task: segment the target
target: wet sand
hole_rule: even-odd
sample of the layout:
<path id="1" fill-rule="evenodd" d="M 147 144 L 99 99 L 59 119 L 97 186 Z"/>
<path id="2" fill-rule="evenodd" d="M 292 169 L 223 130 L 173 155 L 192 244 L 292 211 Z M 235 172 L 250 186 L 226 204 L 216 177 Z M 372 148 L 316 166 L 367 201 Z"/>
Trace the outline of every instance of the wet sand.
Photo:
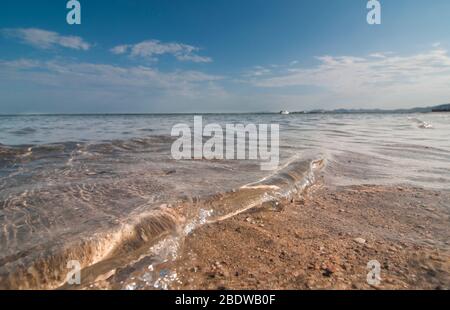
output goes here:
<path id="1" fill-rule="evenodd" d="M 319 182 L 304 195 L 277 205 L 268 205 L 248 211 L 229 219 L 200 227 L 187 237 L 178 260 L 163 267 L 177 271 L 178 281 L 171 284 L 171 289 L 450 289 L 450 232 L 449 228 L 450 202 L 450 191 L 437 191 L 405 186 L 392 187 L 369 185 L 332 187 Z M 367 263 L 376 259 L 381 265 L 381 283 L 377 286 L 369 285 L 366 280 L 368 272 Z"/>

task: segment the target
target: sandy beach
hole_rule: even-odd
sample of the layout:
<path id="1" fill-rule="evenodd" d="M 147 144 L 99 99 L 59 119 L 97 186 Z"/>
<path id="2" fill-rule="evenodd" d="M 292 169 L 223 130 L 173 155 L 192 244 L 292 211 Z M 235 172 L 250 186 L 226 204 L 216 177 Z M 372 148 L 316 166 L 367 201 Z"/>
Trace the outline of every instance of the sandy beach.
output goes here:
<path id="1" fill-rule="evenodd" d="M 175 289 L 413 289 L 450 289 L 449 212 L 450 192 L 427 190 L 420 188 L 403 186 L 389 187 L 369 185 L 334 187 L 320 183 L 312 187 L 303 198 L 294 199 L 276 206 L 262 206 L 226 220 L 201 227 L 186 239 L 180 259 L 166 266 L 177 271 L 179 281 L 171 286 Z M 381 282 L 379 286 L 369 285 L 366 280 L 368 271 L 367 262 L 377 260 L 381 265 Z"/>

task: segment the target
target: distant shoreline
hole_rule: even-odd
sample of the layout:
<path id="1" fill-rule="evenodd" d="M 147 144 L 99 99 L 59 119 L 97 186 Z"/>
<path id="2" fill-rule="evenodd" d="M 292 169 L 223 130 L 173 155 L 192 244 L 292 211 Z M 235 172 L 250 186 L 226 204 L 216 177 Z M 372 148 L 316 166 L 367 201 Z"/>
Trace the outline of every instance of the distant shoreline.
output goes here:
<path id="1" fill-rule="evenodd" d="M 172 116 L 181 115 L 250 115 L 261 114 L 265 115 L 270 114 L 280 114 L 280 112 L 262 111 L 257 112 L 190 112 L 168 113 L 92 113 L 45 113 L 1 114 L 0 112 L 0 117 L 23 116 L 139 116 L 148 115 L 163 116 L 174 115 Z M 306 111 L 294 111 L 289 113 L 290 115 L 307 114 L 397 114 L 420 113 L 429 113 L 450 112 L 450 104 L 427 107 L 419 107 L 408 109 L 395 109 L 391 110 L 377 109 L 341 109 L 327 110 L 321 109 Z"/>

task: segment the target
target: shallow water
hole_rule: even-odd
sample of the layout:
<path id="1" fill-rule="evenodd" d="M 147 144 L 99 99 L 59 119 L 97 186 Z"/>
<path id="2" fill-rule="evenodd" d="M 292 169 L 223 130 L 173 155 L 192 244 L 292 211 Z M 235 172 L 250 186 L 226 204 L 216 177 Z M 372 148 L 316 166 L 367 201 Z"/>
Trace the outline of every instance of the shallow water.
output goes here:
<path id="1" fill-rule="evenodd" d="M 116 286 L 123 288 L 130 285 L 125 267 L 120 273 L 118 267 L 154 264 L 168 259 L 175 254 L 183 236 L 205 222 L 223 219 L 248 208 L 287 197 L 314 182 L 314 170 L 322 167 L 330 180 L 336 184 L 408 184 L 441 189 L 450 187 L 450 114 L 317 114 L 280 116 L 271 114 L 237 115 L 205 115 L 202 123 L 280 124 L 280 167 L 278 171 L 261 171 L 258 160 L 173 160 L 170 151 L 174 138 L 169 136 L 173 125 L 180 123 L 192 124 L 194 115 L 148 115 L 0 116 L 0 259 L 0 288 L 53 288 L 61 285 L 68 259 L 78 259 L 82 264 L 85 283 L 95 282 L 95 278 L 115 269 Z M 153 284 L 164 279 L 150 273 Z"/>

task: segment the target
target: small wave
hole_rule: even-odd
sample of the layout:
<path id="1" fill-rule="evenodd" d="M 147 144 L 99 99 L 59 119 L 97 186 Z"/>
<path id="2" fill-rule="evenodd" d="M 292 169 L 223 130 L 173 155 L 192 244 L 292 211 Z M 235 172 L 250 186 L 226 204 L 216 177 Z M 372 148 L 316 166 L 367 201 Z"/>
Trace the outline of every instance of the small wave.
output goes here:
<path id="1" fill-rule="evenodd" d="M 34 128 L 28 127 L 17 130 L 11 131 L 8 133 L 18 136 L 22 136 L 32 134 L 38 131 Z"/>
<path id="2" fill-rule="evenodd" d="M 3 257 L 0 262 L 0 289 L 54 289 L 64 284 L 68 272 L 67 261 L 76 260 L 81 263 L 83 281 L 93 281 L 106 270 L 118 264 L 117 260 L 123 260 L 124 256 L 130 258 L 134 251 L 138 250 L 143 244 L 155 242 L 165 235 L 176 230 L 184 220 L 169 208 L 163 208 L 147 214 L 141 214 L 131 222 L 123 224 L 110 231 L 95 234 L 75 242 L 63 245 L 56 244 L 46 249 L 32 249 L 31 253 L 18 253 L 11 256 Z"/>
<path id="3" fill-rule="evenodd" d="M 427 129 L 432 129 L 433 127 L 431 124 L 424 122 L 418 126 L 420 127 L 418 128 Z"/>
<path id="4" fill-rule="evenodd" d="M 418 128 L 425 129 L 433 129 L 433 128 L 432 124 L 428 123 L 417 118 L 408 117 L 408 119 L 418 124 Z"/>
<path id="5" fill-rule="evenodd" d="M 49 144 L 40 144 L 16 146 L 8 146 L 0 144 L 0 167 L 8 163 L 13 163 L 26 157 L 30 160 L 37 160 L 52 156 L 56 157 L 65 156 L 69 156 L 69 163 L 73 160 L 74 155 L 82 156 L 84 155 L 89 156 L 93 154 L 102 155 L 108 155 L 126 152 L 139 152 L 151 150 L 165 151 L 169 151 L 174 138 L 165 136 L 152 136 L 144 138 L 133 138 L 125 140 L 119 140 L 107 141 L 99 143 L 79 142 L 69 142 Z"/>
<path id="6" fill-rule="evenodd" d="M 32 147 L 10 147 L 2 145 L 0 145 L 0 168 L 1 168 L 30 157 L 33 153 L 32 151 Z"/>
<path id="7" fill-rule="evenodd" d="M 300 195 L 309 187 L 315 183 L 315 177 L 318 170 L 322 169 L 325 163 L 322 158 L 317 160 L 294 160 L 274 174 L 259 181 L 245 185 L 238 189 L 229 193 L 221 194 L 205 203 L 204 208 L 212 210 L 212 215 L 209 219 L 210 222 L 220 221 L 234 216 L 269 202 L 277 202 L 281 200 L 288 200 L 295 195 Z"/>
<path id="8" fill-rule="evenodd" d="M 81 273 L 82 287 L 94 283 L 102 277 L 110 278 L 117 271 L 146 257 L 161 257 L 151 264 L 159 264 L 170 259 L 175 259 L 179 243 L 189 234 L 204 224 L 223 220 L 269 202 L 276 202 L 302 192 L 314 183 L 316 171 L 323 166 L 324 160 L 304 161 L 292 161 L 276 173 L 262 180 L 232 191 L 190 201 L 179 202 L 177 206 L 162 205 L 157 209 L 129 216 L 128 220 L 105 231 L 78 236 L 76 241 L 57 242 L 53 244 L 39 245 L 40 249 L 33 248 L 1 258 L 0 265 L 0 289 L 44 289 L 65 288 L 65 278 L 68 272 L 67 262 L 74 260 L 80 261 L 82 269 Z M 170 242 L 172 251 L 158 245 Z"/>

